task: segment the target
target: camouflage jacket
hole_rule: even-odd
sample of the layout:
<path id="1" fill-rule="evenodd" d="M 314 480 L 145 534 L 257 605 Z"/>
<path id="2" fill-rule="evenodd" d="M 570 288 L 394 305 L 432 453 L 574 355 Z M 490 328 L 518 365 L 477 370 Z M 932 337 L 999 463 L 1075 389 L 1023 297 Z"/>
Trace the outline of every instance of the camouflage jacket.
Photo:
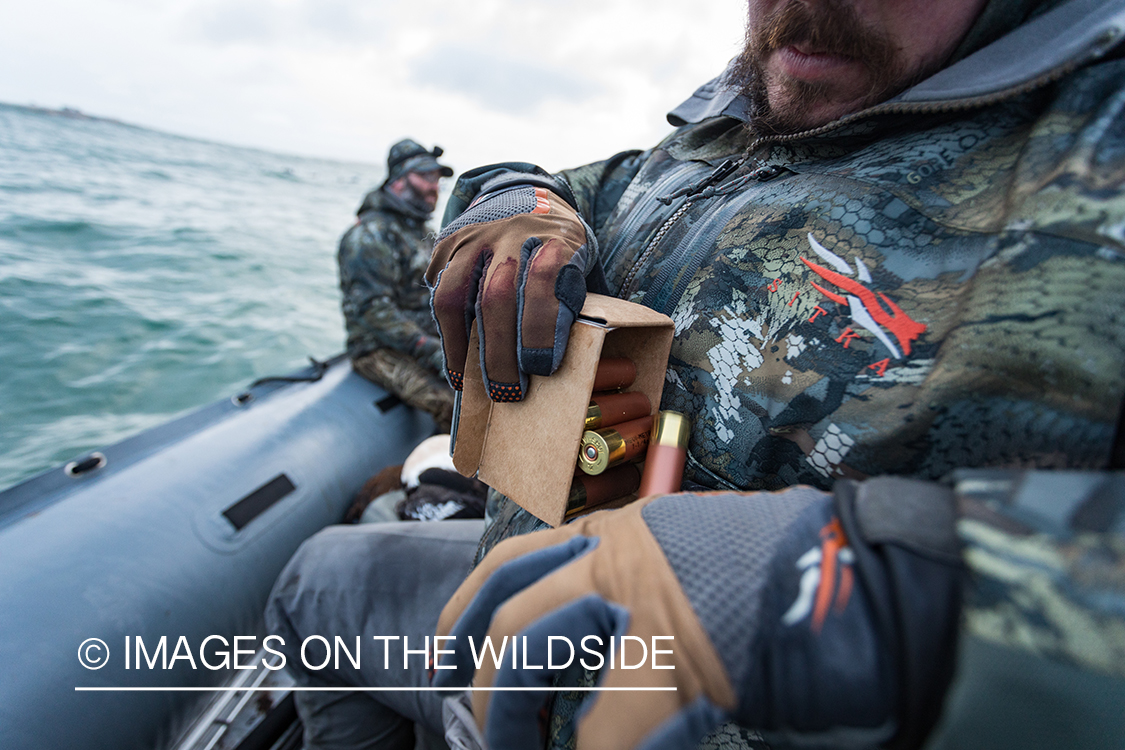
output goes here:
<path id="1" fill-rule="evenodd" d="M 596 232 L 608 292 L 670 314 L 677 327 L 661 406 L 694 417 L 685 482 L 716 489 L 773 490 L 801 482 L 828 489 L 837 478 L 895 474 L 938 481 L 960 467 L 1103 469 L 1108 467 L 1125 387 L 1125 61 L 1112 52 L 1125 22 L 1121 4 L 1081 0 L 1060 7 L 888 101 L 806 133 L 760 138 L 746 122 L 748 105 L 716 79 L 669 116 L 678 129 L 656 147 L 554 175 L 560 194 L 574 201 Z M 1110 558 L 1091 585 L 1101 599 L 1066 581 L 1069 539 L 1057 529 L 1036 532 L 1036 543 L 1016 541 L 1002 525 L 994 534 L 961 524 L 969 548 L 994 543 L 992 552 L 965 556 L 995 615 L 968 619 L 988 642 L 1089 667 L 1121 686 L 1125 671 L 1121 530 L 1110 516 L 1094 533 Z M 536 529 L 542 522 L 502 501 L 482 543 L 482 553 L 503 537 Z M 529 165 L 511 163 L 465 173 L 446 214 L 455 215 L 486 181 L 505 171 L 546 174 Z M 1052 584 L 1067 595 L 1028 597 L 1020 567 L 1041 564 L 1048 548 L 1059 562 Z M 566 745 L 565 720 L 575 705 L 556 705 L 555 745 Z M 1086 487 L 1062 483 L 1051 491 L 1080 498 Z M 1050 611 L 1060 606 L 1096 612 L 1086 619 Z M 1082 642 L 1099 652 L 1094 659 L 1074 655 Z M 709 746 L 739 746 L 731 735 Z M 999 568 L 1006 585 L 988 583 Z"/>
<path id="2" fill-rule="evenodd" d="M 344 234 L 340 242 L 338 256 L 343 311 L 347 330 L 347 351 L 353 359 L 380 348 L 388 348 L 408 354 L 436 373 L 442 373 L 440 345 L 430 311 L 429 296 L 423 277 L 432 249 L 425 221 L 429 217 L 383 189 L 376 189 L 366 196 L 355 225 Z"/>
<path id="3" fill-rule="evenodd" d="M 1125 387 L 1125 196 L 1119 190 L 1125 174 L 1124 61 L 1094 62 L 1106 52 L 1104 28 L 1092 28 L 1086 46 L 1062 61 L 1045 56 L 1021 67 L 1019 78 L 992 92 L 959 70 L 980 57 L 995 71 L 993 45 L 886 103 L 807 133 L 759 139 L 743 124 L 745 105 L 714 81 L 669 116 L 683 125 L 653 150 L 627 153 L 553 176 L 595 229 L 609 292 L 670 314 L 677 327 L 661 406 L 693 415 L 686 480 L 713 489 L 770 490 L 802 482 L 828 489 L 835 478 L 896 474 L 936 480 L 962 467 L 1105 468 Z M 484 182 L 502 170 L 536 172 L 532 165 L 507 164 L 470 171 L 458 183 L 446 217 L 458 214 Z"/>

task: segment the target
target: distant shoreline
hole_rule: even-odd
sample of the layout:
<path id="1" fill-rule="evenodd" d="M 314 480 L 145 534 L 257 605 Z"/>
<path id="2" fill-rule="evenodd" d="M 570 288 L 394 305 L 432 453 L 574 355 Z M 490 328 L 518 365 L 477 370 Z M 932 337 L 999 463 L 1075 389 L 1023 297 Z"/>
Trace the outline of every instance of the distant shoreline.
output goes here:
<path id="1" fill-rule="evenodd" d="M 70 119 L 103 122 L 127 126 L 131 125 L 116 119 L 87 114 L 78 109 L 65 106 L 58 109 L 33 105 L 23 105 L 5 102 L 1 105 L 38 114 L 63 117 Z"/>
<path id="2" fill-rule="evenodd" d="M 144 132 L 156 133 L 162 136 L 180 139 L 193 142 L 239 149 L 244 149 L 284 157 L 353 165 L 364 168 L 377 167 L 378 165 L 368 162 L 317 155 L 273 151 L 257 145 L 242 143 L 231 143 L 166 131 L 157 127 L 132 123 L 113 118 L 88 114 L 76 108 L 65 106 L 58 108 L 45 107 L 36 105 L 26 105 L 0 101 L 0 110 L 7 108 L 24 113 L 42 115 L 77 121 L 105 123 Z"/>

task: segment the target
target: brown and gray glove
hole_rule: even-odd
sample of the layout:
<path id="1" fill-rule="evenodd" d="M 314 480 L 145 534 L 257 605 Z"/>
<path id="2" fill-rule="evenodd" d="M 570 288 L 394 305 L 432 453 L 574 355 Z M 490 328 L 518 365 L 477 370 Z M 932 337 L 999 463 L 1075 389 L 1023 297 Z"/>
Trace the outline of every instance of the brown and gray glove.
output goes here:
<path id="1" fill-rule="evenodd" d="M 932 673 L 931 664 L 946 664 L 957 617 L 958 560 L 955 548 L 940 549 L 934 560 L 897 547 L 897 537 L 869 544 L 855 525 L 856 493 L 840 498 L 805 486 L 778 493 L 677 494 L 644 499 L 620 510 L 595 513 L 568 526 L 510 539 L 497 546 L 457 591 L 444 610 L 437 627 L 452 655 L 438 663 L 433 684 L 452 688 L 474 682 L 473 713 L 493 749 L 541 747 L 538 720 L 549 687 L 577 657 L 587 669 L 601 669 L 598 690 L 587 699 L 577 719 L 578 748 L 667 750 L 691 746 L 725 718 L 764 732 L 771 742 L 870 748 L 896 737 L 898 747 L 916 747 L 933 717 L 917 717 L 910 704 L 939 705 L 945 677 Z M 953 538 L 950 493 L 912 482 L 873 488 L 903 506 L 935 505 L 943 543 Z M 896 578 L 904 554 L 910 572 L 909 581 Z"/>
<path id="2" fill-rule="evenodd" d="M 527 390 L 527 374 L 549 375 L 559 368 L 571 327 L 586 298 L 586 275 L 596 254 L 595 234 L 572 206 L 541 183 L 487 186 L 460 216 L 447 225 L 438 236 L 426 279 L 432 290 L 433 314 L 441 335 L 447 376 L 453 388 L 461 391 L 469 338 L 474 319 L 479 327 L 481 372 L 492 401 L 521 401 Z"/>

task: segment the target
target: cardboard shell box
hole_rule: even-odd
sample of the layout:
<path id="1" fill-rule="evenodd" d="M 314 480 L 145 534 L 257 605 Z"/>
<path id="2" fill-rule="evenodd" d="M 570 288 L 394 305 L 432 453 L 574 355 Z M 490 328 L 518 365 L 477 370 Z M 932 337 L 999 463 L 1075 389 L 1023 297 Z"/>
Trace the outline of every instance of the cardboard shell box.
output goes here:
<path id="1" fill-rule="evenodd" d="M 630 357 L 637 365 L 637 381 L 623 390 L 644 392 L 652 405 L 653 414 L 659 408 L 674 329 L 672 319 L 641 305 L 591 293 L 571 330 L 570 341 L 560 367 L 552 377 L 530 376 L 528 393 L 522 402 L 496 404 L 488 400 L 476 352 L 480 351 L 475 327 L 470 342 L 459 415 L 455 432 L 453 463 L 460 473 L 477 478 L 504 494 L 537 517 L 555 527 L 563 522 L 597 364 L 601 357 Z"/>

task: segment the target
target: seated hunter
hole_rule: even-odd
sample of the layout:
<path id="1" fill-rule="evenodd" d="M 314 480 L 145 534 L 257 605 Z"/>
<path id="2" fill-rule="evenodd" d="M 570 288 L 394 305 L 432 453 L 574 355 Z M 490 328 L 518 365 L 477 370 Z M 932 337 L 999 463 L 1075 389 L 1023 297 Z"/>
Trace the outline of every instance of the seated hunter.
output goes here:
<path id="1" fill-rule="evenodd" d="M 423 278 L 432 249 L 427 223 L 437 203 L 440 179 L 454 174 L 451 168 L 436 161 L 443 149 L 427 150 L 408 138 L 393 145 L 387 158 L 387 178 L 381 186 L 365 195 L 354 225 L 341 238 L 338 255 L 342 304 L 347 330 L 347 350 L 357 372 L 400 398 L 405 403 L 432 415 L 440 432 L 449 430 L 454 395 L 443 376 L 441 347 L 430 312 L 429 293 Z"/>

